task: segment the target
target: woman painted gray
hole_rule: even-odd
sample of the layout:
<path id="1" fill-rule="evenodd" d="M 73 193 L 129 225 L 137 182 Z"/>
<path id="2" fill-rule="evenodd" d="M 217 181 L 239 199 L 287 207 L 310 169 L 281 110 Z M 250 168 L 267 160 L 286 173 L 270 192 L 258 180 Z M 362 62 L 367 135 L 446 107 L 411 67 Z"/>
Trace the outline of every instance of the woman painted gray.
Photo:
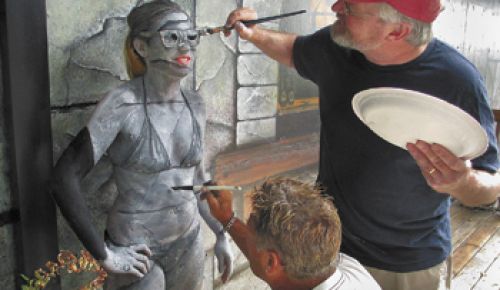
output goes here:
<path id="1" fill-rule="evenodd" d="M 130 29 L 125 48 L 128 56 L 129 70 L 133 79 L 110 91 L 99 103 L 89 122 L 65 151 L 55 167 L 53 182 L 53 195 L 63 214 L 84 245 L 102 264 L 109 274 L 105 289 L 202 289 L 204 253 L 199 220 L 200 215 L 217 236 L 215 250 L 219 263 L 224 271 L 223 280 L 232 272 L 232 253 L 221 226 L 210 214 L 205 202 L 200 201 L 198 194 L 191 191 L 172 190 L 174 186 L 201 184 L 209 181 L 203 162 L 203 143 L 206 118 L 203 100 L 197 93 L 181 89 L 180 81 L 191 72 L 195 48 L 199 42 L 199 36 L 186 13 L 176 4 L 167 0 L 157 0 L 133 9 L 127 19 Z M 113 164 L 113 174 L 118 190 L 117 198 L 109 212 L 105 237 L 96 231 L 84 202 L 80 182 L 106 152 Z"/>

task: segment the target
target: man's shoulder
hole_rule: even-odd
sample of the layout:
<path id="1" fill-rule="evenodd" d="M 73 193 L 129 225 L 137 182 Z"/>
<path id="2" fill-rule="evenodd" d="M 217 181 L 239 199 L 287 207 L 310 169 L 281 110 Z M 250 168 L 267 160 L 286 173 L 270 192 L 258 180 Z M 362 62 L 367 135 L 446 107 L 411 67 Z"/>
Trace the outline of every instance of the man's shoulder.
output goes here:
<path id="1" fill-rule="evenodd" d="M 320 284 L 316 286 L 313 290 L 364 290 L 368 289 L 373 290 L 379 290 L 381 289 L 379 285 L 362 265 L 355 259 L 343 253 L 339 253 L 338 262 L 336 269 L 336 271 Z"/>
<path id="2" fill-rule="evenodd" d="M 298 36 L 296 40 L 296 43 L 307 43 L 308 45 L 312 45 L 312 43 L 315 47 L 324 46 L 329 46 L 333 43 L 330 37 L 330 26 L 326 26 L 310 34 Z"/>
<path id="3" fill-rule="evenodd" d="M 294 44 L 293 54 L 295 67 L 301 76 L 311 80 L 317 84 L 326 71 L 336 69 L 343 65 L 346 62 L 344 60 L 350 56 L 350 50 L 342 47 L 337 44 L 331 39 L 330 32 L 331 26 L 327 26 L 311 34 L 298 37 Z"/>
<path id="4" fill-rule="evenodd" d="M 448 70 L 450 74 L 455 75 L 460 78 L 474 79 L 478 78 L 480 74 L 478 70 L 473 63 L 464 56 L 457 48 L 453 47 L 449 44 L 439 39 L 434 39 L 432 43 L 435 58 L 431 58 L 436 62 L 441 62 Z"/>
<path id="5" fill-rule="evenodd" d="M 337 271 L 342 275 L 343 281 L 343 285 L 337 289 L 371 289 L 375 290 L 380 288 L 378 284 L 364 266 L 359 263 L 356 259 L 346 254 L 340 253 L 338 262 Z"/>

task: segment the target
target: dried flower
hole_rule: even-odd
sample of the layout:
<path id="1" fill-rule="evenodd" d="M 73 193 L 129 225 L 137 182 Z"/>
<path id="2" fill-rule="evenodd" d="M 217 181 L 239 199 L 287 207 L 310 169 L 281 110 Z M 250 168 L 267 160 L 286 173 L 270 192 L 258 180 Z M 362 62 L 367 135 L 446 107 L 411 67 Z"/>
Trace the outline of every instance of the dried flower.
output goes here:
<path id="1" fill-rule="evenodd" d="M 35 279 L 31 279 L 24 275 L 20 276 L 26 281 L 26 285 L 22 285 L 22 290 L 35 290 L 44 289 L 50 281 L 53 278 L 61 274 L 61 269 L 65 269 L 68 274 L 74 273 L 89 272 L 98 273 L 96 278 L 80 288 L 80 290 L 96 290 L 102 287 L 107 276 L 106 272 L 88 251 L 82 250 L 80 252 L 80 256 L 78 257 L 70 251 L 65 250 L 61 250 L 57 257 L 57 262 L 49 261 L 45 263 L 45 269 L 40 268 L 34 272 Z"/>

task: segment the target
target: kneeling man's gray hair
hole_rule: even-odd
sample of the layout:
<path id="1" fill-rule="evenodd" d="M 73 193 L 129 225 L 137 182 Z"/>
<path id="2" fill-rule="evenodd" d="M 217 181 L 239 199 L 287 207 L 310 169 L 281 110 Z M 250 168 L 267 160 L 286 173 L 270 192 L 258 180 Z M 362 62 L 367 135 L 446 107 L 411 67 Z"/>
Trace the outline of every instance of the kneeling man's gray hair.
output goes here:
<path id="1" fill-rule="evenodd" d="M 262 249 L 272 249 L 277 251 L 281 258 L 287 273 L 290 277 L 297 279 L 305 279 L 325 275 L 332 272 L 335 267 L 341 241 L 341 224 L 335 207 L 330 199 L 321 195 L 320 190 L 314 186 L 290 179 L 270 179 L 256 189 L 252 197 L 253 207 L 252 212 L 257 238 L 257 248 Z"/>

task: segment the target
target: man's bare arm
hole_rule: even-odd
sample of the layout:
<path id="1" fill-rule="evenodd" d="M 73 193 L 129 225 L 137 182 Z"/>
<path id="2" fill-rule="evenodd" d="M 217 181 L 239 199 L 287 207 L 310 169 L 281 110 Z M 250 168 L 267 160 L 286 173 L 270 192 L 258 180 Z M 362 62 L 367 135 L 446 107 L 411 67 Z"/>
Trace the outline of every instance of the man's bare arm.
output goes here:
<path id="1" fill-rule="evenodd" d="M 234 28 L 242 39 L 250 41 L 265 54 L 280 63 L 294 68 L 293 59 L 293 46 L 296 39 L 297 35 L 265 29 L 255 25 L 247 27 L 239 21 L 244 20 L 252 20 L 257 18 L 257 15 L 255 11 L 249 8 L 243 8 L 232 11 L 227 19 L 226 26 Z M 230 34 L 230 32 L 226 32 L 226 36 Z"/>
<path id="2" fill-rule="evenodd" d="M 243 254 L 248 257 L 255 254 L 256 250 L 254 233 L 250 230 L 248 226 L 240 220 L 234 217 L 234 214 L 232 206 L 232 193 L 229 191 L 217 191 L 215 193 L 208 191 L 203 193 L 201 198 L 206 200 L 210 208 L 212 214 L 226 229 Z M 232 224 L 228 229 L 227 226 L 231 220 L 234 219 Z"/>
<path id="3" fill-rule="evenodd" d="M 500 195 L 500 174 L 488 172 L 471 168 L 470 163 L 461 159 L 454 155 L 444 147 L 438 144 L 430 144 L 422 141 L 418 141 L 414 144 L 407 144 L 408 149 L 420 168 L 423 175 L 427 182 L 435 191 L 448 194 L 468 206 L 477 206 L 490 204 L 495 202 Z"/>
<path id="4" fill-rule="evenodd" d="M 459 200 L 463 204 L 469 206 L 475 206 L 486 205 L 494 203 L 500 195 L 500 175 L 498 172 L 493 174 L 485 171 L 480 170 L 470 169 L 470 172 L 465 175 L 461 184 L 461 185 L 457 187 L 449 194 Z"/>

